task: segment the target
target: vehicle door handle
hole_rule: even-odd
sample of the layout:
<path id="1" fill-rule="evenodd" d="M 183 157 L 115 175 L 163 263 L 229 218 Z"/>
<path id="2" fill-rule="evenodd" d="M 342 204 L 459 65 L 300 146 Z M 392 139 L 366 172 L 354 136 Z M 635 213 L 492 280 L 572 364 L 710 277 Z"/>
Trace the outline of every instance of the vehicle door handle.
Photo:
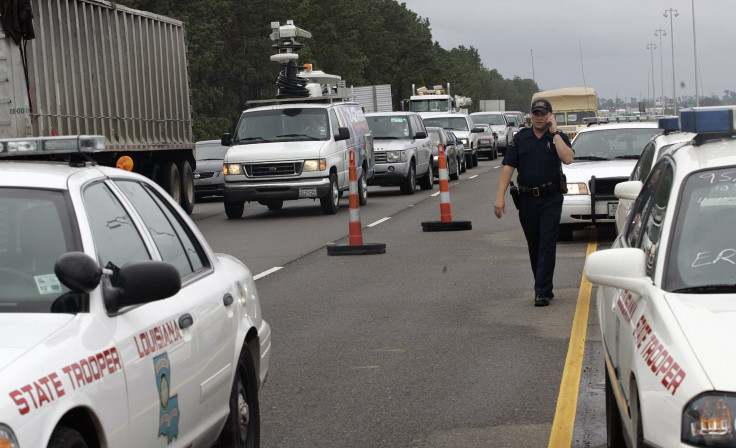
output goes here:
<path id="1" fill-rule="evenodd" d="M 179 318 L 178 322 L 180 329 L 184 329 L 192 325 L 193 325 L 193 318 L 190 313 L 186 313 Z"/>
<path id="2" fill-rule="evenodd" d="M 223 302 L 226 307 L 231 306 L 234 300 L 231 294 L 227 293 L 223 298 Z"/>

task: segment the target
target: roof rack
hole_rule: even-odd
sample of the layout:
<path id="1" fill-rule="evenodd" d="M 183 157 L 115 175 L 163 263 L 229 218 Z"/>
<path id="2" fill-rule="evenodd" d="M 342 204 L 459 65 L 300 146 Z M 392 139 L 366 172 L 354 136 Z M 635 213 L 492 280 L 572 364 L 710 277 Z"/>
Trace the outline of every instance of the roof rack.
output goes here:
<path id="1" fill-rule="evenodd" d="M 656 121 L 663 117 L 662 115 L 641 115 L 637 116 L 628 116 L 606 117 L 583 117 L 583 123 L 589 124 L 613 123 L 640 122 Z"/>
<path id="2" fill-rule="evenodd" d="M 323 103 L 354 102 L 354 99 L 350 97 L 346 97 L 340 95 L 336 96 L 303 97 L 297 98 L 282 98 L 246 101 L 246 106 L 250 107 L 253 106 L 260 106 L 284 104 Z"/>

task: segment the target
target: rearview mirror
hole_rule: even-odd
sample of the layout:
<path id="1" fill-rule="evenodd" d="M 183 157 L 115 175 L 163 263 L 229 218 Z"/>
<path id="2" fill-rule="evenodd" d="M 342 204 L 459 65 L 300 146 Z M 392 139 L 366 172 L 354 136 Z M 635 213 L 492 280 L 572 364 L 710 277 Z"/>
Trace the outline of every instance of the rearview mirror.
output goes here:
<path id="1" fill-rule="evenodd" d="M 222 136 L 221 141 L 221 145 L 224 146 L 231 146 L 232 142 L 231 134 L 229 133 L 224 133 Z"/>
<path id="2" fill-rule="evenodd" d="M 335 141 L 339 141 L 346 140 L 350 138 L 350 133 L 348 128 L 346 127 L 340 127 L 339 126 L 337 135 L 335 135 Z"/>

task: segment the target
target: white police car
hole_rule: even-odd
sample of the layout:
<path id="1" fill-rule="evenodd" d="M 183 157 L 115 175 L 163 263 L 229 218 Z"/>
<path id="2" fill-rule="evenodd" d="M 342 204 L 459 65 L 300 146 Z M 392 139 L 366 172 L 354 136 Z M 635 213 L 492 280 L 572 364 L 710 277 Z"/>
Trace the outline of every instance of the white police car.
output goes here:
<path id="1" fill-rule="evenodd" d="M 622 182 L 615 185 L 614 192 L 615 196 L 619 199 L 615 214 L 616 230 L 620 232 L 633 202 L 641 189 L 642 182 L 646 179 L 653 165 L 663 153 L 671 150 L 679 143 L 687 142 L 693 139 L 696 134 L 688 132 L 679 132 L 679 117 L 661 117 L 658 122 L 662 133 L 654 136 L 646 145 L 631 173 L 627 182 Z"/>
<path id="2" fill-rule="evenodd" d="M 614 194 L 615 185 L 627 180 L 646 144 L 653 136 L 662 132 L 656 122 L 617 123 L 612 122 L 592 125 L 579 131 L 570 144 L 575 153 L 574 162 L 569 165 L 563 165 L 562 170 L 567 179 L 568 192 L 564 196 L 561 215 L 559 234 L 559 240 L 572 240 L 573 229 L 599 223 L 614 223 L 618 201 Z"/>
<path id="3" fill-rule="evenodd" d="M 587 258 L 586 277 L 598 285 L 597 308 L 605 356 L 606 403 L 609 446 L 697 446 L 736 447 L 736 351 L 732 342 L 736 337 L 736 233 L 732 230 L 736 219 L 736 107 L 684 109 L 681 113 L 681 130 L 699 134 L 689 143 L 681 144 L 659 158 L 646 180 L 612 249 L 595 252 Z"/>
<path id="4" fill-rule="evenodd" d="M 258 391 L 265 380 L 270 359 L 271 329 L 262 316 L 255 284 L 249 269 L 234 257 L 213 252 L 196 226 L 162 189 L 144 177 L 120 169 L 96 166 L 85 161 L 83 152 L 104 148 L 104 137 L 78 136 L 0 140 L 0 379 L 0 447 L 19 448 L 108 446 L 112 447 L 223 446 L 257 446 L 259 435 Z M 54 157 L 71 157 L 70 162 L 49 162 Z"/>

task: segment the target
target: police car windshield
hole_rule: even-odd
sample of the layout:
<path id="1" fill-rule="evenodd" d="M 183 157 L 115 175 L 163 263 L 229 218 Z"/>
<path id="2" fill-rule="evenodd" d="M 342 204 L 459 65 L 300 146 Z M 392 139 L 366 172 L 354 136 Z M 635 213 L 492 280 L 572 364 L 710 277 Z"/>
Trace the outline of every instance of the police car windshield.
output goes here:
<path id="1" fill-rule="evenodd" d="M 326 109 L 321 108 L 290 108 L 286 109 L 269 109 L 246 112 L 242 115 L 237 127 L 233 140 L 233 144 L 254 144 L 267 142 L 321 140 L 329 140 L 329 127 Z"/>
<path id="2" fill-rule="evenodd" d="M 59 256 L 69 251 L 76 250 L 71 229 L 70 215 L 63 194 L 57 191 L 24 189 L 18 188 L 0 188 L 0 286 L 0 313 L 22 312 L 49 313 L 55 301 L 68 293 L 68 289 L 62 285 L 54 273 L 54 265 Z"/>
<path id="3" fill-rule="evenodd" d="M 630 128 L 620 129 L 605 129 L 579 133 L 573 141 L 572 147 L 575 152 L 575 159 L 590 160 L 605 160 L 615 158 L 638 158 L 649 140 L 662 131 L 656 128 L 634 129 Z"/>
<path id="4" fill-rule="evenodd" d="M 673 229 L 673 235 L 664 284 L 666 291 L 707 293 L 734 292 L 734 265 L 736 265 L 736 233 L 732 231 L 736 219 L 736 167 L 692 173 L 685 181 Z"/>

